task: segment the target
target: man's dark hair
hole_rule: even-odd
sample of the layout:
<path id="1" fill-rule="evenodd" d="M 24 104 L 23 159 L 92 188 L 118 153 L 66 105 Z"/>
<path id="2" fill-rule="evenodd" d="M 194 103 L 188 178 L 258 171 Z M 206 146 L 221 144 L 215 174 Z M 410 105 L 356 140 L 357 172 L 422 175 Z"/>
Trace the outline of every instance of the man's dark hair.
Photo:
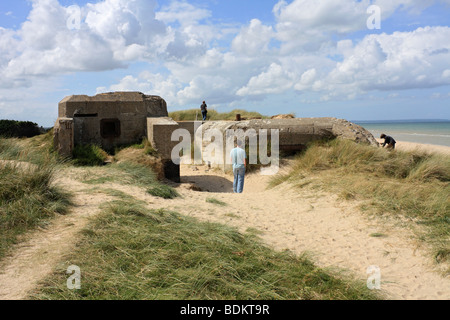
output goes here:
<path id="1" fill-rule="evenodd" d="M 385 134 L 381 134 L 380 138 L 382 138 L 382 139 L 386 137 L 386 135 Z"/>
<path id="2" fill-rule="evenodd" d="M 237 139 L 234 141 L 235 148 L 236 147 L 242 147 L 242 145 L 243 145 L 241 140 Z"/>

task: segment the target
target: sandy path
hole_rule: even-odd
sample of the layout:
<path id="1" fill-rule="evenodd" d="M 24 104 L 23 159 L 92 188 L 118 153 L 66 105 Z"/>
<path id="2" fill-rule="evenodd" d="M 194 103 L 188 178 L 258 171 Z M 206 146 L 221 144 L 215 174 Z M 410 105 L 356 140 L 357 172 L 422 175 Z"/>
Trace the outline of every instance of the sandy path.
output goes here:
<path id="1" fill-rule="evenodd" d="M 434 269 L 429 253 L 415 241 L 411 232 L 391 221 L 364 217 L 357 209 L 357 204 L 341 201 L 335 196 L 306 189 L 294 189 L 289 185 L 284 184 L 272 190 L 265 189 L 268 178 L 255 174 L 247 176 L 244 193 L 238 194 L 229 193 L 232 187 L 232 177 L 216 172 L 212 173 L 199 166 L 196 171 L 189 167 L 183 167 L 182 172 L 184 176 L 182 182 L 191 182 L 204 190 L 209 190 L 214 192 L 192 192 L 183 184 L 178 188 L 184 199 L 164 200 L 152 199 L 154 207 L 164 207 L 203 220 L 230 224 L 243 231 L 252 228 L 262 232 L 261 237 L 267 244 L 278 250 L 288 249 L 298 254 L 308 252 L 313 260 L 322 267 L 333 267 L 346 270 L 356 277 L 366 281 L 368 277 L 367 270 L 368 266 L 378 266 L 381 272 L 381 289 L 392 299 L 450 299 L 450 277 L 443 278 Z M 227 203 L 224 207 L 206 202 L 208 196 Z M 383 234 L 375 238 L 374 234 Z"/>
<path id="2" fill-rule="evenodd" d="M 76 181 L 64 178 L 57 181 L 65 186 L 67 190 L 72 192 L 74 196 L 73 201 L 75 206 L 68 215 L 58 216 L 50 222 L 48 226 L 44 229 L 37 230 L 27 235 L 25 241 L 20 243 L 14 250 L 11 256 L 9 256 L 0 263 L 0 300 L 16 300 L 25 299 L 30 291 L 37 287 L 38 283 L 54 271 L 55 266 L 60 262 L 62 256 L 74 248 L 76 241 L 77 233 L 85 227 L 88 221 L 88 217 L 95 215 L 98 211 L 98 205 L 108 200 L 106 196 L 96 194 L 88 195 L 81 190 L 86 189 L 86 185 Z"/>

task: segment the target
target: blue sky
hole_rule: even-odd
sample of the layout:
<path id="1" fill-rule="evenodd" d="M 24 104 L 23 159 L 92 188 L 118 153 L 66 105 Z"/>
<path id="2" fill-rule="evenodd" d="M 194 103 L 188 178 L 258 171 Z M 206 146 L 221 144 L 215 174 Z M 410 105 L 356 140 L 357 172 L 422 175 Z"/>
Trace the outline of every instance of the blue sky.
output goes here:
<path id="1" fill-rule="evenodd" d="M 299 117 L 334 117 L 352 120 L 433 119 L 450 119 L 450 0 L 274 0 L 226 0 L 159 1 L 155 0 L 45 0 L 13 1 L 8 0 L 0 2 L 0 119 L 30 120 L 44 126 L 52 126 L 57 117 L 57 105 L 66 95 L 79 94 L 94 95 L 101 92 L 120 91 L 139 91 L 164 97 L 170 111 L 199 107 L 201 101 L 206 100 L 210 108 L 225 112 L 241 108 L 272 115 L 283 113 L 294 113 Z M 366 21 L 379 18 L 366 10 L 372 5 L 379 9 L 380 29 L 369 29 Z"/>

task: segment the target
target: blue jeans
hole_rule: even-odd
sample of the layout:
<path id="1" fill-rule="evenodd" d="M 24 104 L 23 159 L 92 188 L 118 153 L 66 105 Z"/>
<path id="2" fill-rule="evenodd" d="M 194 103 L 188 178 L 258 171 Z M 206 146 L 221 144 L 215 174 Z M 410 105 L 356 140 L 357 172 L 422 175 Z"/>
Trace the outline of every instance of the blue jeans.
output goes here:
<path id="1" fill-rule="evenodd" d="M 245 173 L 245 167 L 241 168 L 235 168 L 233 169 L 234 177 L 233 189 L 234 193 L 241 193 L 243 192 Z"/>
<path id="2" fill-rule="evenodd" d="M 203 122 L 204 121 L 206 121 L 207 113 L 206 111 L 202 111 Z"/>

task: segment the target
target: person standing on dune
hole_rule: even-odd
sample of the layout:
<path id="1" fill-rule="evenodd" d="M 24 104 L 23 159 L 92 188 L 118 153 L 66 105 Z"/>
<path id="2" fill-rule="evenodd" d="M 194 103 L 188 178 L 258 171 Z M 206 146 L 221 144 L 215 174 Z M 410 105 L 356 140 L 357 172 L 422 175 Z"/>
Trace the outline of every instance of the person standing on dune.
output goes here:
<path id="1" fill-rule="evenodd" d="M 207 106 L 204 100 L 202 104 L 200 107 L 202 113 L 203 121 L 206 121 L 207 115 Z"/>

